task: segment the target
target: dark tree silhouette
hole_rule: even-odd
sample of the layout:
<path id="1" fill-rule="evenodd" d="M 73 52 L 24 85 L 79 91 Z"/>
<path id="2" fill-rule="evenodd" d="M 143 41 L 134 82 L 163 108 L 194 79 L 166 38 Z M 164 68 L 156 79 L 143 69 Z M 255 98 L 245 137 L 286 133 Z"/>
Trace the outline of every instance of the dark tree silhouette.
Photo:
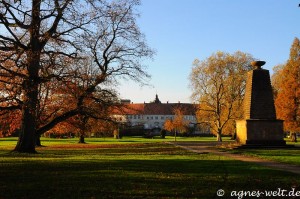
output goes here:
<path id="1" fill-rule="evenodd" d="M 126 0 L 114 1 L 96 0 L 92 1 L 88 0 L 77 1 L 69 0 L 24 0 L 14 1 L 2 0 L 0 4 L 0 74 L 1 88 L 0 111 L 21 110 L 20 135 L 15 151 L 22 152 L 35 153 L 36 138 L 61 122 L 76 115 L 90 114 L 89 104 L 92 100 L 96 103 L 108 102 L 103 97 L 112 95 L 106 93 L 113 93 L 109 87 L 118 80 L 118 77 L 128 77 L 140 82 L 145 78 L 149 77 L 141 63 L 142 58 L 152 57 L 153 52 L 145 43 L 144 36 L 136 25 L 136 15 L 134 7 L 139 4 L 139 0 Z M 62 96 L 67 94 L 58 92 L 63 90 L 69 91 L 76 90 L 76 94 L 70 98 Z M 86 72 L 87 67 L 90 71 Z"/>

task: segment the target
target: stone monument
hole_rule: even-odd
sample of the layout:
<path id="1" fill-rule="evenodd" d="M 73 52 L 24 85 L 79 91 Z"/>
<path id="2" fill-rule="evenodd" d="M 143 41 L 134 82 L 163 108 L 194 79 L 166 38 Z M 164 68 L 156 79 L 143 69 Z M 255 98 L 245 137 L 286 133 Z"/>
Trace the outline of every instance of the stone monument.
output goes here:
<path id="1" fill-rule="evenodd" d="M 284 140 L 283 124 L 283 120 L 277 120 L 276 115 L 272 89 L 271 84 L 269 71 L 261 68 L 265 63 L 264 61 L 255 61 L 250 64 L 255 68 L 247 73 L 247 78 L 245 94 L 244 101 L 244 120 L 236 120 L 236 126 L 237 134 L 236 138 L 238 143 L 244 145 L 252 145 L 275 146 L 281 146 L 286 144 Z"/>

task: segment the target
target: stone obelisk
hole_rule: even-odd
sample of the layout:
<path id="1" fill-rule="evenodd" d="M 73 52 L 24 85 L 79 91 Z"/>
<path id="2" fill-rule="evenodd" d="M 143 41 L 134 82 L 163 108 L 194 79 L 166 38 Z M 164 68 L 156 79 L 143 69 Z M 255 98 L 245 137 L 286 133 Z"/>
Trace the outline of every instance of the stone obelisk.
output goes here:
<path id="1" fill-rule="evenodd" d="M 237 143 L 245 145 L 256 145 L 277 146 L 281 146 L 286 144 L 284 140 L 283 125 L 283 120 L 276 119 L 276 113 L 274 104 L 273 93 L 271 85 L 270 76 L 269 71 L 261 68 L 265 63 L 264 61 L 256 61 L 251 63 L 255 69 L 248 72 L 247 77 L 246 87 L 244 101 L 244 120 L 236 120 L 237 139 Z"/>

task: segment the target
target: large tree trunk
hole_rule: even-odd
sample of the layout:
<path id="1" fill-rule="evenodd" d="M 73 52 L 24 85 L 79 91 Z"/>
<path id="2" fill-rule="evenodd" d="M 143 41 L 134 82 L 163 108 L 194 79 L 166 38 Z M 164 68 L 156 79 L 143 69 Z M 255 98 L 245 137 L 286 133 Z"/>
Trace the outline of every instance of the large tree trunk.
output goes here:
<path id="1" fill-rule="evenodd" d="M 80 136 L 79 143 L 85 143 L 85 139 L 84 141 L 85 137 L 86 133 L 85 133 L 87 129 L 88 116 L 87 118 L 87 116 L 83 116 L 81 117 L 80 118 L 80 124 L 81 122 L 80 131 Z"/>
<path id="2" fill-rule="evenodd" d="M 41 139 L 41 135 L 36 135 L 36 145 L 37 147 L 41 147 L 42 146 L 41 141 L 40 137 Z"/>
<path id="3" fill-rule="evenodd" d="M 217 140 L 218 142 L 222 142 L 222 134 L 221 136 L 222 132 L 221 130 L 218 130 L 217 135 Z"/>
<path id="4" fill-rule="evenodd" d="M 32 80 L 32 84 L 28 83 L 29 82 L 28 80 L 27 88 L 26 90 L 24 103 L 22 109 L 22 116 L 21 129 L 19 137 L 18 142 L 14 150 L 14 151 L 28 153 L 36 153 L 35 147 L 36 141 L 36 112 L 37 96 L 37 92 L 38 90 L 36 85 L 31 85 L 35 83 Z"/>
<path id="5" fill-rule="evenodd" d="M 85 143 L 85 138 L 84 134 L 80 134 L 79 143 Z"/>
<path id="6" fill-rule="evenodd" d="M 18 142 L 15 148 L 15 151 L 20 152 L 31 153 L 35 153 L 36 135 L 37 124 L 36 111 L 38 100 L 39 71 L 40 65 L 40 57 L 42 49 L 41 44 L 39 40 L 41 18 L 40 20 L 40 12 L 41 0 L 32 0 L 32 18 L 30 27 L 29 31 L 30 35 L 30 43 L 29 45 L 30 49 L 26 52 L 27 58 L 27 67 L 28 77 L 24 80 L 23 85 L 24 93 L 22 109 L 22 115 L 21 130 Z"/>
<path id="7" fill-rule="evenodd" d="M 236 140 L 236 132 L 234 132 L 231 137 L 231 140 Z"/>

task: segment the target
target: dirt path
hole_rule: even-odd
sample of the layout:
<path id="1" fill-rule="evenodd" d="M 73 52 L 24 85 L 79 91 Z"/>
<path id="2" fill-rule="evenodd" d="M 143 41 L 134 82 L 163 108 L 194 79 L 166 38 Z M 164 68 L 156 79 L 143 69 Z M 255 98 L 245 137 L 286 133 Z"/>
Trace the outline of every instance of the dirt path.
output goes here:
<path id="1" fill-rule="evenodd" d="M 237 154 L 233 154 L 229 152 L 224 151 L 220 151 L 215 147 L 219 144 L 215 142 L 178 142 L 174 143 L 174 142 L 170 144 L 173 144 L 187 150 L 197 153 L 201 154 L 202 153 L 211 153 L 217 155 L 224 156 L 237 160 L 254 163 L 264 166 L 269 167 L 274 169 L 286 171 L 298 174 L 300 174 L 300 166 L 298 166 L 287 164 L 259 158 L 243 155 Z"/>

